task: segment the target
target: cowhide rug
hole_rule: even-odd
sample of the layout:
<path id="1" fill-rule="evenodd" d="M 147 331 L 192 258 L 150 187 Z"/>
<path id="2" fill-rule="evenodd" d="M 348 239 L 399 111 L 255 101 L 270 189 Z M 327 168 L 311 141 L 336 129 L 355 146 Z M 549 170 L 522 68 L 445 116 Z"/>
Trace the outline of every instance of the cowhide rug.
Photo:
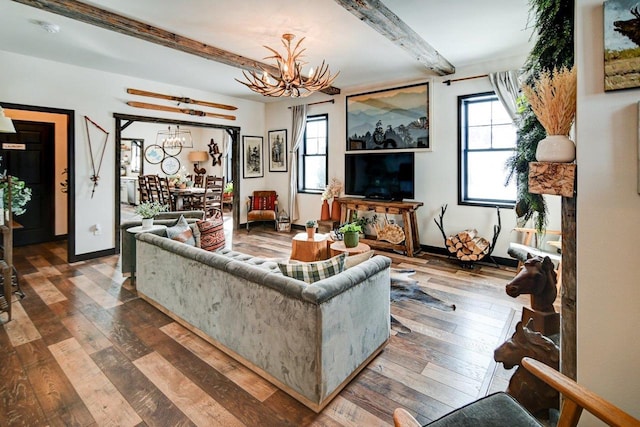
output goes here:
<path id="1" fill-rule="evenodd" d="M 406 300 L 414 300 L 425 304 L 431 307 L 445 311 L 452 311 L 456 309 L 456 305 L 446 303 L 428 294 L 421 289 L 418 281 L 410 277 L 416 271 L 408 269 L 391 269 L 390 280 L 391 284 L 390 295 L 391 302 Z M 391 328 L 397 332 L 405 334 L 412 331 L 392 316 L 391 317 Z"/>

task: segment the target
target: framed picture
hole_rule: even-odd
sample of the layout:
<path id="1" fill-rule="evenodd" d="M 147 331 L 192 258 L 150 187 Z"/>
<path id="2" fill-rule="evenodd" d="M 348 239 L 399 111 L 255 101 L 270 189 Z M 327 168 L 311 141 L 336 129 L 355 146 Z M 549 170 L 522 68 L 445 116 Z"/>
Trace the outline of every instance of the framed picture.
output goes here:
<path id="1" fill-rule="evenodd" d="M 252 178 L 263 177 L 263 138 L 256 136 L 243 136 L 243 178 Z"/>
<path id="2" fill-rule="evenodd" d="M 287 133 L 286 129 L 281 130 L 268 131 L 269 168 L 269 172 L 287 172 Z"/>
<path id="3" fill-rule="evenodd" d="M 167 156 L 162 160 L 161 167 L 162 171 L 167 175 L 173 175 L 177 174 L 180 169 L 180 163 L 179 159 L 173 156 Z"/>
<path id="4" fill-rule="evenodd" d="M 637 76 L 640 72 L 640 30 L 640 7 L 637 0 L 606 0 L 604 4 L 604 83 L 605 91 L 640 87 L 640 80 Z"/>
<path id="5" fill-rule="evenodd" d="M 145 149 L 144 154 L 146 161 L 151 164 L 157 164 L 161 163 L 165 156 L 165 152 L 161 146 L 156 144 L 151 144 Z"/>
<path id="6" fill-rule="evenodd" d="M 429 132 L 429 83 L 414 85 L 348 96 L 346 108 L 347 151 L 368 150 L 414 150 L 421 149 L 428 150 L 432 148 Z"/>

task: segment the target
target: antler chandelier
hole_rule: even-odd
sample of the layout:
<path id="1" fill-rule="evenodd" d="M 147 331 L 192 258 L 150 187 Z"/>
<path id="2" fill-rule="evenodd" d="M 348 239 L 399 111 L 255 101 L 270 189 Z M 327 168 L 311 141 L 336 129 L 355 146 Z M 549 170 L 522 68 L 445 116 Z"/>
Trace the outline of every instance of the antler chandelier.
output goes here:
<path id="1" fill-rule="evenodd" d="M 327 65 L 324 61 L 315 71 L 311 68 L 307 77 L 302 76 L 302 66 L 308 63 L 300 61 L 305 49 L 300 47 L 304 37 L 299 40 L 292 52 L 291 43 L 295 35 L 286 33 L 282 37 L 282 42 L 286 49 L 286 59 L 275 50 L 267 46 L 263 46 L 274 54 L 263 59 L 276 59 L 279 75 L 275 75 L 262 68 L 262 75 L 255 71 L 243 71 L 243 75 L 249 83 L 235 79 L 252 90 L 265 96 L 278 97 L 305 97 L 316 91 L 329 87 L 338 76 L 339 72 L 332 76 Z"/>

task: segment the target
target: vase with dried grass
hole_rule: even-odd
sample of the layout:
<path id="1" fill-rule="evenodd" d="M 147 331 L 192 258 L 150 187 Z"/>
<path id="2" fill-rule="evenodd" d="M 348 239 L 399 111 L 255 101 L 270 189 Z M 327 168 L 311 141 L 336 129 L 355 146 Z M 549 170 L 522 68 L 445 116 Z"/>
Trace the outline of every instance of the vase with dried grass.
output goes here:
<path id="1" fill-rule="evenodd" d="M 536 151 L 536 159 L 541 162 L 572 162 L 575 158 L 575 144 L 568 136 L 574 121 L 576 112 L 576 68 L 569 69 L 564 67 L 559 70 L 541 72 L 538 79 L 533 86 L 523 85 L 523 91 L 537 118 L 547 132 L 547 137 L 539 142 Z"/>

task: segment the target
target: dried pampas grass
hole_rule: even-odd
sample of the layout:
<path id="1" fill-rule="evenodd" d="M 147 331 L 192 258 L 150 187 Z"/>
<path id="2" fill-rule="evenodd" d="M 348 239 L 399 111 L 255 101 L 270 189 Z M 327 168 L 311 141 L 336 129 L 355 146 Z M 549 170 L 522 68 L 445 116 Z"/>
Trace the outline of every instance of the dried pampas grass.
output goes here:
<path id="1" fill-rule="evenodd" d="M 541 72 L 534 87 L 523 85 L 523 91 L 535 114 L 539 121 L 545 129 L 548 135 L 568 135 L 574 120 L 576 112 L 576 72 L 575 67 L 568 69 L 564 67 L 559 70 L 555 69 L 551 72 L 545 71 Z"/>

